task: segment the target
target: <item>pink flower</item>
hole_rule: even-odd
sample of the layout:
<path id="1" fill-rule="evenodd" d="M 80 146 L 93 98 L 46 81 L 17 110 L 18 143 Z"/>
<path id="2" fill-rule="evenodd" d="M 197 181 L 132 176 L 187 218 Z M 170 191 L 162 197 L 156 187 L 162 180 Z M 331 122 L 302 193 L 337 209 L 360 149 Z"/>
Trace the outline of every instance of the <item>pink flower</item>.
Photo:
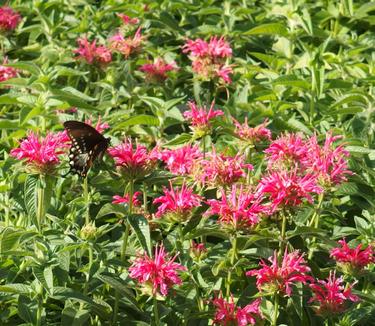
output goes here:
<path id="1" fill-rule="evenodd" d="M 142 177 L 146 175 L 151 172 L 156 162 L 156 158 L 151 157 L 146 147 L 137 143 L 136 142 L 135 148 L 131 139 L 125 139 L 124 142 L 114 147 L 109 148 L 108 151 L 109 155 L 111 155 L 115 161 L 116 166 L 118 166 L 125 177 L 129 179 L 134 179 Z"/>
<path id="2" fill-rule="evenodd" d="M 246 176 L 247 173 L 246 170 L 253 170 L 253 165 L 245 163 L 245 156 L 238 154 L 234 157 L 226 156 L 222 154 L 218 154 L 214 151 L 207 155 L 207 159 L 201 161 L 199 170 L 195 171 L 197 179 L 204 184 L 208 184 L 214 186 L 224 185 L 229 186 Z"/>
<path id="3" fill-rule="evenodd" d="M 0 7 L 0 31 L 11 31 L 15 29 L 21 20 L 21 18 L 20 14 L 16 12 L 11 8 L 7 6 L 2 6 L 4 7 Z"/>
<path id="4" fill-rule="evenodd" d="M 218 78 L 225 83 L 231 83 L 231 79 L 229 75 L 232 73 L 232 67 L 226 64 L 226 59 L 232 56 L 232 50 L 228 43 L 225 41 L 224 37 L 216 38 L 218 37 L 211 37 L 210 41 L 208 42 L 201 39 L 191 40 L 187 40 L 186 44 L 182 48 L 184 53 L 190 53 L 192 61 L 192 69 L 197 75 L 205 79 Z"/>
<path id="5" fill-rule="evenodd" d="M 319 305 L 314 309 L 318 315 L 329 316 L 333 314 L 337 314 L 341 313 L 346 310 L 346 304 L 350 301 L 355 302 L 359 301 L 359 297 L 353 294 L 352 293 L 352 288 L 355 284 L 355 283 L 345 286 L 342 285 L 344 281 L 342 277 L 336 278 L 335 271 L 331 271 L 327 280 L 317 280 L 317 282 L 309 285 L 313 292 L 313 296 L 308 302 L 315 302 Z"/>
<path id="6" fill-rule="evenodd" d="M 322 192 L 322 190 L 316 183 L 316 177 L 310 174 L 306 174 L 305 176 L 300 176 L 294 171 L 289 172 L 283 171 L 276 171 L 262 178 L 259 183 L 257 189 L 257 195 L 268 195 L 271 202 L 271 206 L 272 210 L 276 210 L 280 206 L 297 206 L 305 200 L 311 203 L 313 200 L 312 193 L 318 194 Z"/>
<path id="7" fill-rule="evenodd" d="M 124 55 L 125 58 L 127 58 L 132 54 L 138 51 L 139 51 L 140 48 L 142 44 L 144 38 L 141 34 L 141 28 L 138 28 L 134 36 L 125 38 L 122 34 L 118 33 L 113 36 L 109 39 L 110 44 L 109 47 L 114 51 L 116 51 Z"/>
<path id="8" fill-rule="evenodd" d="M 292 285 L 299 281 L 304 284 L 308 281 L 312 280 L 312 277 L 307 275 L 310 270 L 299 251 L 294 251 L 289 254 L 286 248 L 280 267 L 278 261 L 277 252 L 275 249 L 273 257 L 268 258 L 270 265 L 269 265 L 261 259 L 260 265 L 262 268 L 258 270 L 251 270 L 246 273 L 247 276 L 256 276 L 256 285 L 259 291 L 263 291 L 267 293 L 274 294 L 278 292 L 290 297 L 292 293 Z"/>
<path id="9" fill-rule="evenodd" d="M 128 204 L 129 202 L 129 195 L 127 194 L 122 197 L 118 195 L 113 196 L 113 200 L 112 203 L 115 204 Z M 139 201 L 138 197 L 142 195 L 142 193 L 138 191 L 133 194 L 133 198 L 132 200 L 133 206 L 141 206 L 141 202 Z"/>
<path id="10" fill-rule="evenodd" d="M 228 42 L 226 42 L 224 37 L 217 38 L 216 36 L 211 37 L 209 43 L 201 39 L 191 40 L 187 40 L 186 44 L 183 47 L 183 53 L 189 53 L 194 57 L 205 57 L 207 56 L 215 58 L 217 57 L 224 58 L 232 56 L 232 50 Z"/>
<path id="11" fill-rule="evenodd" d="M 198 243 L 193 240 L 191 243 L 190 252 L 191 255 L 193 259 L 195 258 L 199 260 L 200 260 L 205 256 L 207 252 L 207 248 L 206 248 L 204 243 Z"/>
<path id="12" fill-rule="evenodd" d="M 271 141 L 272 139 L 272 135 L 270 130 L 266 128 L 267 124 L 268 124 L 267 120 L 265 121 L 261 124 L 253 128 L 248 126 L 248 120 L 246 116 L 245 121 L 242 125 L 237 121 L 234 118 L 233 121 L 235 125 L 235 129 L 234 133 L 235 133 L 237 137 L 252 144 L 265 140 Z"/>
<path id="13" fill-rule="evenodd" d="M 224 112 L 220 110 L 213 110 L 215 102 L 212 102 L 208 112 L 206 107 L 197 107 L 197 105 L 193 102 L 191 101 L 187 103 L 191 111 L 185 111 L 183 115 L 186 119 L 191 120 L 191 122 L 192 126 L 197 127 L 203 128 L 204 127 L 210 127 L 210 120 L 214 119 L 216 117 L 224 115 Z"/>
<path id="14" fill-rule="evenodd" d="M 7 58 L 5 57 L 1 66 L 0 64 L 0 82 L 6 81 L 6 80 L 17 77 L 18 73 L 18 70 L 14 68 L 9 66 L 5 66 L 8 62 Z"/>
<path id="15" fill-rule="evenodd" d="M 233 73 L 233 70 L 231 66 L 218 66 L 216 70 L 216 75 L 225 83 L 229 84 L 233 81 L 232 80 L 229 75 Z"/>
<path id="16" fill-rule="evenodd" d="M 153 204 L 161 204 L 158 208 L 156 215 L 156 217 L 160 217 L 167 214 L 172 217 L 176 221 L 185 221 L 190 218 L 193 209 L 197 207 L 201 206 L 202 197 L 193 193 L 193 189 L 188 188 L 184 183 L 181 188 L 173 188 L 170 182 L 170 189 L 165 188 L 163 189 L 164 195 L 153 200 Z"/>
<path id="17" fill-rule="evenodd" d="M 100 46 L 96 46 L 96 39 L 91 43 L 85 38 L 77 38 L 77 42 L 80 48 L 73 50 L 73 53 L 77 54 L 76 59 L 80 59 L 84 61 L 89 64 L 97 64 L 101 66 L 106 65 L 112 61 L 112 56 L 110 50 L 106 47 L 102 45 Z"/>
<path id="18" fill-rule="evenodd" d="M 307 164 L 312 173 L 318 174 L 319 183 L 325 186 L 337 185 L 347 180 L 347 175 L 353 174 L 348 168 L 348 164 L 347 159 L 350 153 L 344 149 L 343 145 L 340 145 L 333 149 L 333 143 L 343 136 L 334 136 L 330 133 L 328 133 L 324 144 L 322 147 L 318 144 L 316 136 L 311 137 L 307 143 L 308 151 L 308 160 Z"/>
<path id="19" fill-rule="evenodd" d="M 333 248 L 330 252 L 330 256 L 336 260 L 336 262 L 343 266 L 345 270 L 357 272 L 362 270 L 368 265 L 375 262 L 375 255 L 374 250 L 370 244 L 366 249 L 362 249 L 362 244 L 357 245 L 357 247 L 353 249 L 349 247 L 344 239 L 337 241 L 342 247 Z"/>
<path id="20" fill-rule="evenodd" d="M 30 131 L 26 139 L 22 140 L 19 147 L 11 150 L 10 155 L 20 160 L 26 159 L 26 162 L 33 172 L 40 173 L 52 173 L 55 167 L 59 162 L 59 155 L 65 153 L 64 149 L 69 146 L 65 140 L 64 133 L 60 132 L 55 134 L 48 132 L 45 138 L 41 137 Z"/>
<path id="21" fill-rule="evenodd" d="M 146 80 L 159 82 L 163 81 L 168 77 L 166 73 L 170 71 L 176 70 L 178 69 L 176 64 L 173 60 L 171 63 L 167 64 L 163 59 L 159 58 L 157 58 L 154 63 L 145 64 L 140 67 L 139 70 L 145 72 L 146 74 Z"/>
<path id="22" fill-rule="evenodd" d="M 168 289 L 174 285 L 178 285 L 183 284 L 177 272 L 178 270 L 185 271 L 185 267 L 173 261 L 177 258 L 177 254 L 171 259 L 169 259 L 162 244 L 155 249 L 154 258 L 149 257 L 146 253 L 142 256 L 137 257 L 129 269 L 129 276 L 138 280 L 138 282 L 144 285 L 148 293 L 155 295 L 159 292 L 165 297 L 168 293 Z"/>
<path id="23" fill-rule="evenodd" d="M 137 18 L 132 18 L 124 14 L 120 13 L 116 15 L 122 20 L 122 22 L 126 25 L 134 25 L 139 23 L 139 19 Z"/>
<path id="24" fill-rule="evenodd" d="M 214 299 L 212 303 L 216 306 L 216 310 L 214 318 L 214 325 L 225 325 L 223 326 L 236 325 L 240 326 L 255 325 L 258 318 L 263 318 L 260 309 L 261 299 L 256 299 L 251 303 L 242 308 L 235 305 L 234 300 L 232 294 L 230 300 L 231 301 L 227 302 L 224 298 L 220 297 Z"/>
<path id="25" fill-rule="evenodd" d="M 287 169 L 299 167 L 304 169 L 308 160 L 309 147 L 307 143 L 300 134 L 295 134 L 285 134 L 279 137 L 271 143 L 265 151 L 268 163 L 268 167 L 272 169 L 273 168 L 277 170 L 281 168 L 285 168 Z"/>
<path id="26" fill-rule="evenodd" d="M 100 115 L 95 126 L 93 123 L 92 118 L 88 119 L 85 120 L 85 123 L 91 125 L 89 126 L 93 126 L 99 133 L 101 133 L 107 129 L 110 128 L 109 124 L 105 122 L 102 123 L 101 120 L 101 118 Z"/>
<path id="27" fill-rule="evenodd" d="M 186 175 L 192 173 L 193 169 L 195 163 L 203 157 L 203 153 L 200 151 L 198 146 L 193 146 L 189 144 L 179 148 L 171 150 L 167 149 L 160 152 L 159 158 L 165 163 L 168 170 L 173 173 L 179 175 Z"/>
<path id="28" fill-rule="evenodd" d="M 219 215 L 219 221 L 225 225 L 229 226 L 235 230 L 241 229 L 248 230 L 258 223 L 260 214 L 265 213 L 265 207 L 260 204 L 260 199 L 256 197 L 248 191 L 244 191 L 242 185 L 238 191 L 237 185 L 232 185 L 232 191 L 227 196 L 222 189 L 222 195 L 220 200 L 212 199 L 207 201 L 210 207 L 205 215 Z"/>

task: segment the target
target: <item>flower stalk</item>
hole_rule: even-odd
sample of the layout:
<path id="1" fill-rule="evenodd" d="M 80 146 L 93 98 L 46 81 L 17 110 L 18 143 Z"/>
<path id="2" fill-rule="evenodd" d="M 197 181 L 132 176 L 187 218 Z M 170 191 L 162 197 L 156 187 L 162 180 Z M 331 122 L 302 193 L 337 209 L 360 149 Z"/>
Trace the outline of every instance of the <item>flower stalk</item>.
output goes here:
<path id="1" fill-rule="evenodd" d="M 319 226 L 320 217 L 321 209 L 324 197 L 324 192 L 321 192 L 318 197 L 318 203 L 315 210 L 313 215 L 309 224 L 310 228 L 313 224 L 314 228 L 318 228 Z M 313 256 L 314 252 L 314 248 L 316 241 L 316 237 L 313 237 L 311 243 L 308 256 L 308 259 L 311 260 Z"/>
<path id="2" fill-rule="evenodd" d="M 230 266 L 231 264 L 228 274 L 227 279 L 226 290 L 226 294 L 228 300 L 230 297 L 231 292 L 230 289 L 232 281 L 232 271 L 235 264 L 235 261 L 237 257 L 237 235 L 238 234 L 234 233 L 233 238 L 231 244 L 232 244 L 232 248 L 230 260 Z"/>
<path id="3" fill-rule="evenodd" d="M 159 314 L 158 310 L 157 301 L 156 295 L 154 295 L 153 298 L 153 310 L 154 314 L 155 326 L 159 326 Z"/>
<path id="4" fill-rule="evenodd" d="M 83 194 L 85 206 L 85 222 L 87 226 L 90 222 L 90 211 L 89 213 L 90 205 L 90 196 L 88 188 L 88 179 L 86 176 L 83 181 Z"/>
<path id="5" fill-rule="evenodd" d="M 45 198 L 45 179 L 43 175 L 41 173 L 40 177 L 37 190 L 37 201 L 38 199 L 37 206 L 37 227 L 40 231 L 41 230 L 45 215 L 45 202 L 44 204 Z"/>

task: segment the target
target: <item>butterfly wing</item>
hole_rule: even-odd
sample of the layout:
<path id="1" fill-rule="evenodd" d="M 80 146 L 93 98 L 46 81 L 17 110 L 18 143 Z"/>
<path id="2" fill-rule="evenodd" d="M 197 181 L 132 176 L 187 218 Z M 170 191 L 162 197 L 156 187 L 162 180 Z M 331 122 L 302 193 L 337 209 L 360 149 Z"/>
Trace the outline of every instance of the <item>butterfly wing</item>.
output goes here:
<path id="1" fill-rule="evenodd" d="M 77 174 L 83 177 L 86 176 L 88 171 L 93 164 L 94 160 L 99 156 L 102 156 L 108 147 L 109 141 L 94 128 L 91 126 L 85 123 L 77 121 L 65 121 L 64 126 L 72 142 L 69 155 L 70 163 L 70 172 Z"/>

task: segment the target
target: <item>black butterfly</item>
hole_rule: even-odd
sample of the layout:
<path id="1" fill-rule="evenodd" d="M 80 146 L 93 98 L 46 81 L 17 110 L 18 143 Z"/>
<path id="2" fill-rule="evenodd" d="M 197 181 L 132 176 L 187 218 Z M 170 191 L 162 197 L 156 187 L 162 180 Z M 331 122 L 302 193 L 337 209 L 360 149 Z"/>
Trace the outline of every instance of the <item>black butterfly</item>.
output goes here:
<path id="1" fill-rule="evenodd" d="M 72 143 L 69 154 L 70 164 L 70 172 L 77 174 L 83 177 L 86 177 L 88 171 L 97 157 L 102 158 L 110 143 L 110 139 L 106 138 L 91 126 L 85 123 L 77 121 L 64 121 L 64 126 L 67 131 Z"/>

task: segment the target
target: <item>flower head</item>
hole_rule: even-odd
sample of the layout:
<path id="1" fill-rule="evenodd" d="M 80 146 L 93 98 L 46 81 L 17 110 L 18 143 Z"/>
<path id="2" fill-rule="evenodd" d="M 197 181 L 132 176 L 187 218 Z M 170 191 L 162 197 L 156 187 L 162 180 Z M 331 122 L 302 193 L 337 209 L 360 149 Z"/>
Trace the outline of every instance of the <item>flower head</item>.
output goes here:
<path id="1" fill-rule="evenodd" d="M 20 160 L 25 159 L 28 166 L 32 172 L 48 174 L 52 173 L 59 162 L 59 155 L 65 153 L 64 149 L 69 146 L 67 143 L 63 132 L 57 133 L 47 133 L 46 137 L 38 137 L 38 135 L 30 131 L 26 139 L 22 140 L 19 147 L 11 150 L 10 155 Z"/>
<path id="2" fill-rule="evenodd" d="M 174 174 L 181 175 L 187 175 L 192 173 L 195 163 L 203 157 L 203 153 L 200 151 L 198 146 L 193 146 L 189 144 L 175 149 L 167 149 L 160 151 L 159 158 L 165 163 L 168 170 Z"/>
<path id="3" fill-rule="evenodd" d="M 212 199 L 207 201 L 210 207 L 206 214 L 207 215 L 219 215 L 219 221 L 224 225 L 236 230 L 240 229 L 244 230 L 248 230 L 256 225 L 259 220 L 259 215 L 266 212 L 265 207 L 260 204 L 260 199 L 256 197 L 248 191 L 244 191 L 242 186 L 238 189 L 237 185 L 232 185 L 232 190 L 227 196 L 222 189 L 222 195 L 220 200 Z"/>
<path id="4" fill-rule="evenodd" d="M 18 70 L 14 68 L 9 66 L 5 66 L 8 62 L 7 58 L 4 58 L 3 63 L 4 64 L 0 65 L 0 82 L 6 81 L 6 80 L 17 77 L 18 73 Z"/>
<path id="5" fill-rule="evenodd" d="M 208 154 L 206 159 L 201 161 L 199 169 L 195 171 L 197 180 L 205 184 L 213 186 L 221 186 L 225 185 L 227 186 L 231 185 L 247 175 L 247 170 L 252 170 L 253 168 L 252 164 L 245 163 L 245 156 L 238 154 L 234 157 L 226 156 L 222 154 L 218 154 L 214 151 Z"/>
<path id="6" fill-rule="evenodd" d="M 109 39 L 110 44 L 109 46 L 112 50 L 120 53 L 124 55 L 125 58 L 127 58 L 132 54 L 138 51 L 139 51 L 140 48 L 144 39 L 144 38 L 141 34 L 141 28 L 138 28 L 135 33 L 133 37 L 125 37 L 120 33 L 118 33 L 113 36 Z"/>
<path id="7" fill-rule="evenodd" d="M 113 196 L 113 200 L 112 203 L 115 204 L 129 204 L 129 195 L 127 194 L 123 196 L 124 197 L 117 195 Z M 134 193 L 133 196 L 132 202 L 133 206 L 141 206 L 141 203 L 139 199 L 138 199 L 142 194 L 142 193 L 138 191 Z"/>
<path id="8" fill-rule="evenodd" d="M 316 280 L 318 281 L 310 285 L 310 287 L 313 292 L 313 296 L 308 302 L 314 302 L 318 305 L 315 308 L 316 314 L 324 316 L 331 316 L 332 314 L 336 314 L 341 313 L 346 310 L 348 301 L 356 302 L 360 300 L 356 295 L 352 294 L 352 288 L 355 283 L 351 284 L 352 285 L 343 286 L 344 281 L 342 277 L 336 278 L 336 273 L 333 271 L 331 271 L 327 280 Z"/>
<path id="9" fill-rule="evenodd" d="M 294 171 L 289 172 L 283 171 L 274 171 L 269 175 L 262 178 L 259 183 L 257 189 L 257 193 L 260 195 L 266 195 L 269 197 L 272 210 L 275 210 L 281 206 L 284 207 L 289 206 L 293 207 L 301 204 L 305 200 L 311 203 L 313 200 L 312 194 L 318 194 L 322 192 L 322 190 L 316 183 L 316 177 L 310 174 L 306 174 L 305 176 L 300 176 Z"/>
<path id="10" fill-rule="evenodd" d="M 235 305 L 232 294 L 228 303 L 224 298 L 220 297 L 215 298 L 212 302 L 216 308 L 214 319 L 214 325 L 224 325 L 222 326 L 236 325 L 240 326 L 255 325 L 258 318 L 263 318 L 260 309 L 261 299 L 256 299 L 251 303 L 242 308 Z"/>
<path id="11" fill-rule="evenodd" d="M 328 133 L 323 147 L 318 144 L 316 136 L 311 137 L 307 143 L 308 149 L 308 163 L 307 161 L 308 168 L 313 173 L 318 174 L 318 182 L 324 187 L 328 187 L 339 184 L 347 180 L 347 176 L 353 174 L 348 168 L 348 163 L 347 159 L 350 153 L 344 149 L 343 145 L 339 145 L 335 149 L 332 144 L 343 136 L 334 136 L 330 133 Z"/>
<path id="12" fill-rule="evenodd" d="M 192 189 L 183 184 L 181 188 L 174 188 L 170 182 L 170 189 L 165 188 L 163 189 L 164 195 L 155 199 L 153 202 L 155 204 L 161 204 L 158 208 L 156 215 L 156 217 L 160 217 L 166 215 L 172 220 L 177 221 L 184 221 L 188 220 L 191 216 L 192 210 L 197 207 L 201 206 L 201 202 L 202 198 L 198 195 L 194 194 Z"/>
<path id="13" fill-rule="evenodd" d="M 343 270 L 351 274 L 353 272 L 360 272 L 368 265 L 375 262 L 375 255 L 374 248 L 370 245 L 366 248 L 362 250 L 362 244 L 357 245 L 357 247 L 352 249 L 348 245 L 344 239 L 337 241 L 342 246 L 334 248 L 330 251 L 330 256 L 335 259 L 338 264 L 343 268 Z"/>
<path id="14" fill-rule="evenodd" d="M 193 240 L 191 243 L 190 250 L 190 254 L 193 259 L 197 259 L 199 261 L 206 256 L 207 250 L 204 243 L 198 243 Z"/>
<path id="15" fill-rule="evenodd" d="M 245 118 L 245 123 L 241 124 L 237 121 L 234 118 L 233 121 L 235 125 L 235 130 L 234 132 L 240 139 L 249 143 L 252 145 L 259 142 L 263 140 L 267 140 L 270 141 L 272 140 L 272 136 L 271 131 L 267 128 L 266 127 L 268 123 L 267 120 L 265 121 L 261 124 L 255 127 L 249 127 L 248 124 L 247 118 Z"/>
<path id="16" fill-rule="evenodd" d="M 219 116 L 224 115 L 224 112 L 220 110 L 214 110 L 214 101 L 212 103 L 209 110 L 205 107 L 199 107 L 193 102 L 191 101 L 187 103 L 191 111 L 185 111 L 183 115 L 187 119 L 191 121 L 191 124 L 195 134 L 199 137 L 201 137 L 209 133 L 211 129 L 210 121 Z"/>
<path id="17" fill-rule="evenodd" d="M 159 58 L 157 58 L 154 63 L 150 63 L 142 65 L 138 70 L 142 71 L 146 73 L 146 80 L 151 81 L 158 82 L 162 82 L 168 77 L 166 73 L 177 69 L 177 64 L 173 61 L 170 63 L 166 63 L 163 59 Z"/>
<path id="18" fill-rule="evenodd" d="M 225 41 L 224 37 L 219 37 L 213 37 L 207 42 L 201 39 L 191 40 L 187 40 L 186 44 L 182 48 L 184 53 L 189 53 L 192 60 L 192 69 L 197 75 L 204 79 L 209 79 L 216 78 L 225 83 L 231 83 L 231 79 L 229 75 L 232 73 L 232 67 L 226 64 L 226 59 L 232 56 L 232 50 L 229 44 Z"/>
<path id="19" fill-rule="evenodd" d="M 308 281 L 312 280 L 312 277 L 306 274 L 310 271 L 302 255 L 299 254 L 299 251 L 295 251 L 288 253 L 286 248 L 280 267 L 278 262 L 277 251 L 274 251 L 274 255 L 268 259 L 270 265 L 261 260 L 260 265 L 262 268 L 258 270 L 251 270 L 246 273 L 247 276 L 256 276 L 256 283 L 258 290 L 267 293 L 274 294 L 278 292 L 290 297 L 292 293 L 292 288 L 291 286 L 297 282 L 300 282 L 304 284 Z"/>
<path id="20" fill-rule="evenodd" d="M 21 18 L 20 14 L 16 12 L 11 8 L 7 6 L 2 6 L 4 7 L 0 7 L 0 31 L 2 32 L 7 31 L 11 31 L 15 29 L 21 20 Z"/>
<path id="21" fill-rule="evenodd" d="M 137 143 L 134 145 L 131 139 L 125 139 L 124 142 L 114 147 L 109 148 L 108 151 L 109 155 L 112 156 L 115 161 L 116 166 L 117 166 L 122 174 L 128 179 L 134 179 L 143 177 L 151 172 L 156 163 L 156 158 L 150 155 L 146 147 Z"/>
<path id="22" fill-rule="evenodd" d="M 308 159 L 308 154 L 309 148 L 306 141 L 302 137 L 302 135 L 298 134 L 289 133 L 281 136 L 274 140 L 265 151 L 268 164 L 268 168 L 277 170 L 284 169 L 304 168 Z"/>
<path id="23" fill-rule="evenodd" d="M 139 23 L 139 19 L 137 18 L 132 18 L 122 13 L 120 13 L 116 15 L 122 20 L 122 22 L 126 25 L 135 25 Z"/>
<path id="24" fill-rule="evenodd" d="M 77 42 L 80 48 L 73 50 L 73 53 L 77 54 L 76 58 L 84 61 L 89 64 L 97 64 L 100 66 L 104 66 L 112 61 L 112 55 L 109 49 L 103 45 L 99 46 L 96 45 L 96 39 L 91 44 L 87 38 L 77 38 Z"/>
<path id="25" fill-rule="evenodd" d="M 178 285 L 182 284 L 182 281 L 178 275 L 177 271 L 185 271 L 186 267 L 174 262 L 177 256 L 177 255 L 170 259 L 165 251 L 164 247 L 161 245 L 155 248 L 154 258 L 150 257 L 145 253 L 141 256 L 138 256 L 134 261 L 132 265 L 129 269 L 129 276 L 138 280 L 138 282 L 144 285 L 144 291 L 150 295 L 155 295 L 160 292 L 165 297 L 168 293 L 168 289 L 174 285 Z"/>
<path id="26" fill-rule="evenodd" d="M 91 125 L 89 126 L 93 126 L 99 133 L 101 133 L 110 127 L 108 123 L 104 122 L 101 121 L 101 118 L 100 115 L 95 126 L 93 122 L 92 119 L 93 118 L 87 119 L 85 121 L 85 123 Z"/>

